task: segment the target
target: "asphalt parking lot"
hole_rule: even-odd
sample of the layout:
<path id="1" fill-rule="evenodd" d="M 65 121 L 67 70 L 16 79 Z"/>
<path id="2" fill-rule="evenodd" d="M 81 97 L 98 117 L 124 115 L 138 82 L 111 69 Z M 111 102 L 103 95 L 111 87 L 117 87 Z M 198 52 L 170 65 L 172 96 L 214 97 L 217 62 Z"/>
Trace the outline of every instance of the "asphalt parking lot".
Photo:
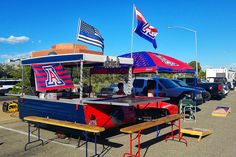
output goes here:
<path id="1" fill-rule="evenodd" d="M 161 129 L 159 137 L 155 138 L 156 134 L 155 130 L 152 130 L 144 132 L 141 138 L 141 155 L 147 157 L 174 157 L 181 157 L 185 156 L 192 157 L 201 157 L 205 156 L 210 157 L 234 157 L 236 153 L 236 138 L 235 134 L 236 126 L 236 112 L 235 114 L 236 106 L 236 91 L 231 91 L 226 98 L 220 100 L 211 100 L 199 106 L 200 111 L 197 114 L 197 122 L 187 122 L 181 121 L 182 127 L 195 127 L 209 129 L 213 129 L 213 134 L 209 135 L 198 142 L 196 137 L 184 136 L 188 142 L 188 146 L 180 142 L 170 140 L 167 142 L 164 141 L 164 136 L 170 131 L 170 127 L 168 127 Z M 36 157 L 63 157 L 67 156 L 72 157 L 85 156 L 85 146 L 77 148 L 77 138 L 65 138 L 61 139 L 57 137 L 53 131 L 42 129 L 41 136 L 45 141 L 45 145 L 43 146 L 38 143 L 32 144 L 27 151 L 24 151 L 24 147 L 27 142 L 27 123 L 21 121 L 18 117 L 18 113 L 4 113 L 0 110 L 0 156 L 3 157 L 9 156 L 24 157 L 38 156 Z M 101 156 L 115 157 L 121 156 L 128 151 L 129 145 L 129 136 L 125 134 L 120 134 L 114 131 L 107 131 L 107 135 L 112 132 L 112 135 L 106 136 L 106 140 L 99 138 L 98 152 L 104 151 Z M 217 117 L 212 117 L 211 113 L 215 107 L 220 105 L 231 107 L 232 112 L 225 118 Z M 93 143 L 89 143 L 89 156 L 93 156 L 94 149 Z M 32 138 L 35 139 L 34 135 Z"/>

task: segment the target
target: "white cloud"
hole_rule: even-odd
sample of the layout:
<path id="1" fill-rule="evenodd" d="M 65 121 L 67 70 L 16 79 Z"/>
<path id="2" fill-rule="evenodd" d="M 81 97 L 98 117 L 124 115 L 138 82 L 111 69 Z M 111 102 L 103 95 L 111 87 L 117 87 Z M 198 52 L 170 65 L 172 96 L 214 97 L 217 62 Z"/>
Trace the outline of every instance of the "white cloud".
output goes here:
<path id="1" fill-rule="evenodd" d="M 0 37 L 0 42 L 5 43 L 12 44 L 16 44 L 25 42 L 29 41 L 30 38 L 25 36 L 21 36 L 17 37 L 13 36 L 10 36 L 7 38 Z"/>

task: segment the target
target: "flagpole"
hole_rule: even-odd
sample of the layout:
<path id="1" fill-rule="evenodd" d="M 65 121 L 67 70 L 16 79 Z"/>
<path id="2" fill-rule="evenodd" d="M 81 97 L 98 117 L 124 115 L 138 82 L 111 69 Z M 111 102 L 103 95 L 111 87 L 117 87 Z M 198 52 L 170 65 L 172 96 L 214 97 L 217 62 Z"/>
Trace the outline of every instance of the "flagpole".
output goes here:
<path id="1" fill-rule="evenodd" d="M 132 18 L 132 24 L 131 37 L 131 51 L 130 54 L 131 52 L 131 57 L 132 59 L 133 47 L 133 38 L 134 34 L 133 36 L 134 24 L 134 10 L 135 6 L 133 3 L 133 9 L 132 13 L 133 11 L 132 15 L 133 13 Z"/>
<path id="2" fill-rule="evenodd" d="M 77 28 L 76 41 L 78 39 L 78 35 L 80 31 L 80 29 L 81 21 L 79 17 L 78 20 Z M 73 53 L 75 53 L 75 47 L 76 47 L 74 43 L 73 49 Z"/>
<path id="3" fill-rule="evenodd" d="M 130 66 L 129 67 L 128 82 L 128 95 L 131 95 L 132 93 L 131 89 L 132 91 L 132 65 Z M 131 55 L 131 59 L 133 56 L 132 57 L 133 49 L 133 37 L 134 23 L 134 10 L 135 6 L 133 3 L 133 7 L 132 10 L 133 8 L 132 23 L 131 38 L 131 51 L 130 49 L 131 53 L 130 51 Z"/>
<path id="4" fill-rule="evenodd" d="M 79 32 L 80 32 L 80 28 L 81 22 L 80 18 L 78 18 L 78 22 L 77 33 L 76 40 L 77 40 Z"/>

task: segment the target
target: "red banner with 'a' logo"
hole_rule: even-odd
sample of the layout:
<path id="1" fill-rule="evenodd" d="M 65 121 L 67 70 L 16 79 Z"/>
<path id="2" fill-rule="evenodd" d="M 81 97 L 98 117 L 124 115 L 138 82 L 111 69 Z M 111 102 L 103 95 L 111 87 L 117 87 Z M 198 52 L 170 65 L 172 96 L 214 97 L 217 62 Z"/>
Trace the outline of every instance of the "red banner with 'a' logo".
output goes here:
<path id="1" fill-rule="evenodd" d="M 62 65 L 58 64 L 54 64 L 50 65 L 32 65 L 34 71 L 35 77 L 36 87 L 36 91 L 43 91 L 59 89 L 74 88 L 74 87 L 70 74 L 64 69 Z"/>

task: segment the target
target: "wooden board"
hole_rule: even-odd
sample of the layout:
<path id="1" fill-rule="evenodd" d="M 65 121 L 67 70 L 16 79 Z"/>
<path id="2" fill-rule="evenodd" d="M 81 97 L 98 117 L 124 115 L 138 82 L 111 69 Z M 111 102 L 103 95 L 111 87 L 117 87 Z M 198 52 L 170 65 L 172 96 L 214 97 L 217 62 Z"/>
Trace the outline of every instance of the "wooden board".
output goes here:
<path id="1" fill-rule="evenodd" d="M 225 117 L 230 113 L 231 109 L 230 107 L 224 106 L 217 106 L 212 113 L 212 116 L 223 117 Z"/>
<path id="2" fill-rule="evenodd" d="M 181 128 L 181 133 L 186 134 L 199 136 L 198 141 L 199 143 L 202 137 L 213 133 L 213 131 L 208 129 L 198 128 L 183 128 L 182 130 Z"/>
<path id="3" fill-rule="evenodd" d="M 96 126 L 88 125 L 77 123 L 70 122 L 66 121 L 64 121 L 53 119 L 40 117 L 34 116 L 27 116 L 29 117 L 24 117 L 24 120 L 27 121 L 40 123 L 52 125 L 57 126 L 73 129 L 85 131 L 95 133 L 99 133 L 105 130 L 105 128 L 104 127 L 100 127 Z"/>
<path id="4" fill-rule="evenodd" d="M 184 117 L 180 114 L 173 114 L 175 115 L 171 115 L 157 119 L 157 120 L 145 122 L 133 125 L 120 129 L 121 132 L 128 133 L 130 134 L 131 133 L 137 132 L 143 130 L 156 126 L 170 122 L 183 118 Z"/>

